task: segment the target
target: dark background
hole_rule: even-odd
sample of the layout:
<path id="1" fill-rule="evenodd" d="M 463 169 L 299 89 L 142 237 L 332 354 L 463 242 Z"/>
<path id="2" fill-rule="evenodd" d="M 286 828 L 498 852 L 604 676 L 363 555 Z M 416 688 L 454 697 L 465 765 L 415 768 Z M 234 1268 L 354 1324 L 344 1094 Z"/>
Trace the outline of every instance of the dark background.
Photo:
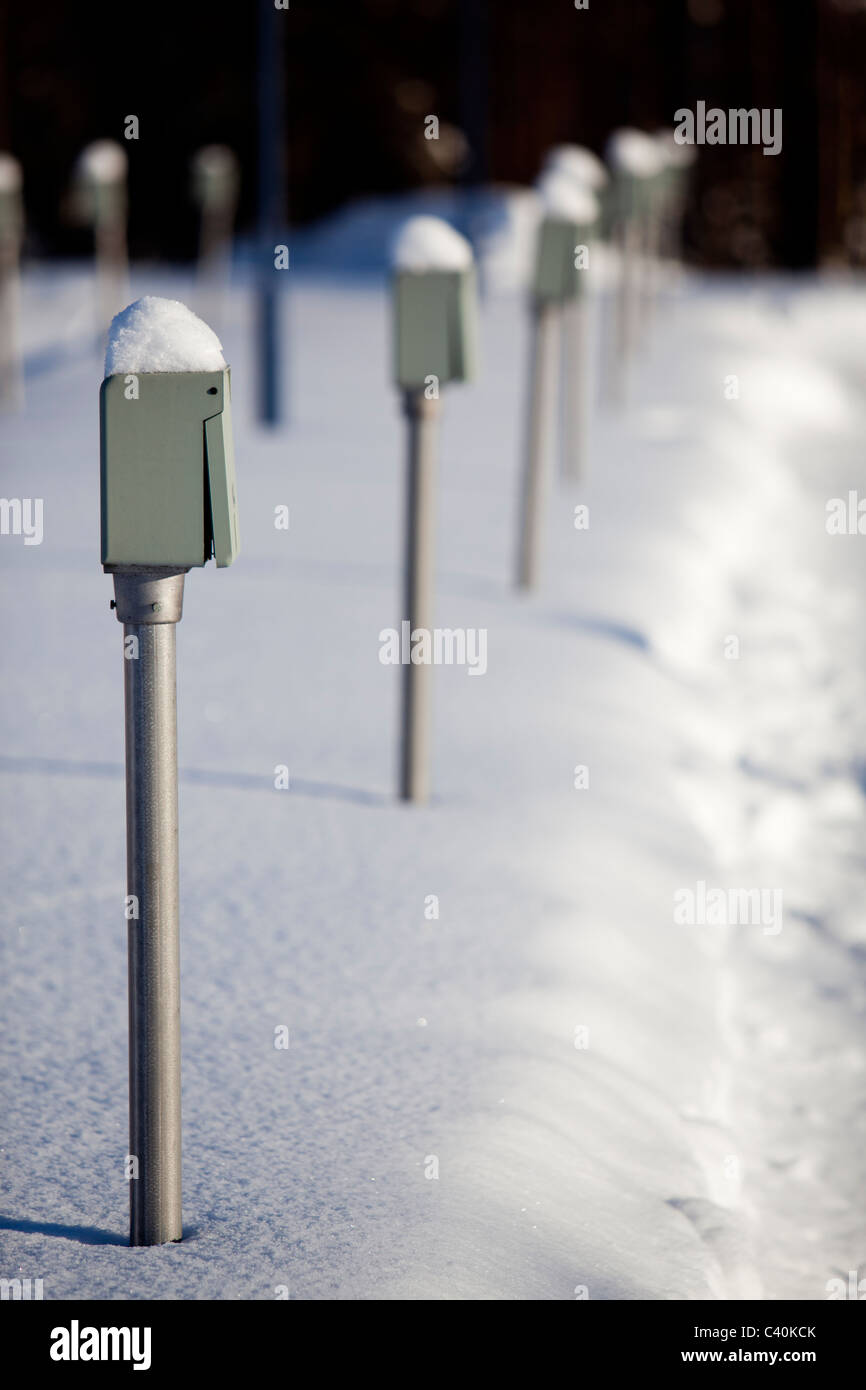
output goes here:
<path id="1" fill-rule="evenodd" d="M 866 263 L 866 0 L 592 0 L 586 12 L 563 0 L 291 0 L 291 8 L 272 17 L 284 27 L 286 215 L 297 226 L 321 217 L 352 198 L 456 180 L 531 183 L 550 144 L 573 140 L 599 150 L 615 125 L 670 126 L 677 106 L 707 105 L 783 107 L 783 152 L 774 159 L 751 147 L 705 147 L 695 171 L 686 240 L 691 260 L 716 267 Z M 64 214 L 70 168 L 84 143 L 106 135 L 122 140 L 125 115 L 140 117 L 140 140 L 125 143 L 130 157 L 131 247 L 133 255 L 177 258 L 194 254 L 197 225 L 189 194 L 188 158 L 203 142 L 226 142 L 238 152 L 244 169 L 239 226 L 251 227 L 256 216 L 257 0 L 231 4 L 81 4 L 0 0 L 0 148 L 12 150 L 24 166 L 30 254 L 73 255 L 89 251 L 90 237 Z M 424 116 L 433 113 L 442 122 L 439 142 L 423 139 Z"/>

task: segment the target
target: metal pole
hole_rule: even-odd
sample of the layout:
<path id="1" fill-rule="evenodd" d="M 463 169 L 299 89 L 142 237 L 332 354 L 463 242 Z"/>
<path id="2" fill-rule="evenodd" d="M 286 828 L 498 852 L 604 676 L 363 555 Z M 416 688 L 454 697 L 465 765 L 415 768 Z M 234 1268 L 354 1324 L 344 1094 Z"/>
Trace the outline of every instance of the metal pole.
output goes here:
<path id="1" fill-rule="evenodd" d="M 618 276 L 615 294 L 615 316 L 616 328 L 610 346 L 610 358 L 608 368 L 608 397 L 622 404 L 626 399 L 628 371 L 635 348 L 637 328 L 636 314 L 637 306 L 637 262 L 639 235 L 634 215 L 621 215 L 616 230 L 619 259 Z"/>
<path id="2" fill-rule="evenodd" d="M 641 289 L 639 311 L 640 333 L 643 338 L 651 330 L 659 288 L 659 259 L 660 239 L 658 210 L 652 205 L 645 210 L 642 218 L 641 253 Z"/>
<path id="3" fill-rule="evenodd" d="M 285 14 L 276 10 L 271 0 L 258 0 L 258 117 L 259 269 L 257 293 L 257 330 L 259 358 L 259 415 L 264 424 L 277 425 L 281 415 L 281 365 L 282 361 L 277 278 L 279 274 L 274 265 L 274 248 L 285 217 L 283 144 L 284 133 L 283 30 Z"/>
<path id="4" fill-rule="evenodd" d="M 106 185 L 96 190 L 97 205 L 94 232 L 98 310 L 101 330 L 106 330 L 115 314 L 124 306 L 128 284 L 128 256 L 126 226 L 126 198 L 125 187 Z"/>
<path id="5" fill-rule="evenodd" d="M 533 588 L 537 582 L 543 533 L 547 487 L 547 442 L 555 382 L 554 374 L 560 325 L 560 307 L 555 301 L 537 300 L 534 305 L 534 318 L 531 353 L 530 388 L 520 529 L 517 586 L 523 588 Z"/>
<path id="6" fill-rule="evenodd" d="M 404 397 L 408 426 L 408 458 L 405 578 L 405 620 L 409 622 L 409 636 L 418 629 L 432 631 L 435 521 L 435 443 L 439 400 L 426 398 L 423 390 L 407 390 Z M 428 664 L 413 664 L 410 660 L 403 668 L 403 704 L 401 758 L 401 798 L 421 804 L 429 799 L 430 784 L 430 735 L 432 667 Z"/>
<path id="7" fill-rule="evenodd" d="M 175 626 L 182 616 L 184 573 L 150 570 L 137 573 L 114 573 L 115 605 L 124 634 L 129 1006 L 129 1080 L 130 1156 L 134 1162 L 130 1183 L 130 1245 L 152 1245 L 181 1240 L 181 1090 Z"/>
<path id="8" fill-rule="evenodd" d="M 21 368 L 19 314 L 19 296 L 20 284 L 18 247 L 11 239 L 7 241 L 0 236 L 0 406 L 18 409 L 23 401 L 23 385 Z"/>
<path id="9" fill-rule="evenodd" d="M 583 480 L 586 472 L 586 448 L 589 407 L 589 302 L 588 297 L 584 292 L 564 306 L 563 435 L 563 470 L 566 477 L 573 481 Z"/>

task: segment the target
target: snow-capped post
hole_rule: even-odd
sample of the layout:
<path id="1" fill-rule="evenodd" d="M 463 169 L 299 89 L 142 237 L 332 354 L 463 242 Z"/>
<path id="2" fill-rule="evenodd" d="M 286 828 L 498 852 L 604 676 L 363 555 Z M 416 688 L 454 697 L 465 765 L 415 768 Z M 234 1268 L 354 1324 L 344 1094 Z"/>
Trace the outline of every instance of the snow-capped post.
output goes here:
<path id="1" fill-rule="evenodd" d="M 0 407 L 15 409 L 21 404 L 22 396 L 19 321 L 20 257 L 24 223 L 21 166 L 12 155 L 0 152 Z"/>
<path id="2" fill-rule="evenodd" d="M 127 157 L 122 145 L 106 139 L 93 142 L 82 151 L 76 163 L 73 177 L 75 202 L 80 219 L 93 227 L 96 271 L 97 311 L 100 329 L 104 331 L 120 308 L 126 295 L 128 270 L 127 237 Z"/>
<path id="3" fill-rule="evenodd" d="M 696 158 L 695 146 L 678 143 L 673 128 L 662 128 L 654 134 L 664 160 L 664 166 L 661 177 L 663 193 L 661 203 L 659 237 L 659 259 L 666 263 L 668 271 L 680 269 L 682 261 L 682 226 L 688 197 L 690 173 Z"/>
<path id="4" fill-rule="evenodd" d="M 425 634 L 428 649 L 432 638 L 435 516 L 435 434 L 441 387 L 448 381 L 465 381 L 475 374 L 477 293 L 471 245 L 447 223 L 435 217 L 420 216 L 409 219 L 400 231 L 393 251 L 394 355 L 395 380 L 402 391 L 408 424 L 408 444 L 404 614 L 401 624 L 403 683 L 401 734 L 400 796 L 418 804 L 428 800 L 430 780 L 429 757 L 431 684 L 430 653 L 420 660 L 413 645 L 416 632 Z"/>
<path id="5" fill-rule="evenodd" d="M 181 1239 L 180 1021 L 175 626 L 181 618 L 185 573 L 214 556 L 217 566 L 229 566 L 238 552 L 237 510 L 230 408 L 230 376 L 216 334 L 181 303 L 147 297 L 127 307 L 111 323 L 100 401 L 101 555 L 104 571 L 113 575 L 116 617 L 123 625 L 125 706 L 129 1008 L 130 1245 L 153 1245 Z"/>
<path id="6" fill-rule="evenodd" d="M 538 180 L 543 213 L 538 233 L 531 302 L 532 319 L 529 382 L 516 577 L 517 586 L 528 590 L 536 585 L 539 571 L 549 477 L 548 436 L 556 392 L 563 313 L 567 304 L 574 310 L 585 294 L 585 262 L 583 253 L 599 210 L 593 193 L 553 168 Z M 582 433 L 585 423 L 585 385 L 580 379 L 587 369 L 585 360 L 575 362 L 575 352 L 583 353 L 584 320 L 578 317 L 576 330 L 572 324 L 568 381 L 564 382 L 568 425 L 569 472 L 578 468 Z"/>
<path id="7" fill-rule="evenodd" d="M 617 246 L 619 263 L 616 296 L 616 329 L 609 372 L 609 394 L 618 399 L 625 396 L 627 368 L 637 345 L 641 299 L 641 273 L 646 274 L 646 232 L 653 181 L 662 169 L 662 157 L 656 140 L 637 129 L 623 128 L 614 132 L 607 141 L 606 156 L 612 175 L 610 215 L 614 240 Z"/>
<path id="8" fill-rule="evenodd" d="M 589 247 L 596 232 L 601 209 L 599 201 L 608 182 L 608 175 L 603 162 L 591 151 L 579 145 L 563 145 L 550 150 L 539 186 L 550 216 L 557 215 L 575 224 L 574 267 L 583 270 L 574 294 L 567 298 L 563 306 L 561 383 L 563 394 L 562 429 L 562 452 L 563 472 L 571 481 L 585 478 L 587 467 L 587 436 L 590 406 L 591 363 L 589 353 L 591 301 L 587 290 L 592 281 L 589 269 Z M 570 198 L 566 188 L 571 182 L 575 194 Z"/>
<path id="9" fill-rule="evenodd" d="M 191 169 L 193 197 L 200 210 L 198 278 L 211 315 L 221 316 L 223 291 L 229 274 L 232 236 L 239 192 L 239 163 L 233 151 L 227 146 L 215 144 L 202 147 L 193 157 Z"/>

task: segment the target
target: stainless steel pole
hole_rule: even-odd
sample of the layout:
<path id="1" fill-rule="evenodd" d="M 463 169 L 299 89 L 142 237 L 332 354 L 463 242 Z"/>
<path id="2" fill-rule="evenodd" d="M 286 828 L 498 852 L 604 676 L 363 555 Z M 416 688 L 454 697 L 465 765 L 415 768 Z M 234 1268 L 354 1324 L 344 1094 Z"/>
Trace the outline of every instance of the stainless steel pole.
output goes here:
<path id="1" fill-rule="evenodd" d="M 618 402 L 624 402 L 627 394 L 629 370 L 636 346 L 638 327 L 638 261 L 640 241 L 638 224 L 635 215 L 623 215 L 616 230 L 619 253 L 619 272 L 616 299 L 617 328 L 614 346 L 614 360 L 611 366 L 612 395 Z"/>
<path id="2" fill-rule="evenodd" d="M 23 390 L 20 349 L 19 308 L 20 280 L 18 262 L 18 247 L 11 240 L 7 242 L 0 236 L 0 405 L 16 409 L 23 403 Z"/>
<path id="3" fill-rule="evenodd" d="M 540 300 L 535 302 L 526 444 L 520 526 L 517 585 L 522 588 L 533 588 L 537 582 L 544 526 L 548 474 L 547 453 L 548 436 L 555 382 L 555 369 L 561 312 L 555 301 Z"/>
<path id="4" fill-rule="evenodd" d="M 182 614 L 184 573 L 152 571 L 115 573 L 115 604 L 124 635 L 127 842 L 129 1013 L 129 1092 L 131 1177 L 130 1182 L 130 1245 L 151 1245 L 181 1240 L 181 1089 L 175 627 Z"/>
<path id="5" fill-rule="evenodd" d="M 433 613 L 435 515 L 435 452 L 439 399 L 426 399 L 423 390 L 407 390 L 404 397 L 409 436 L 407 492 L 405 577 L 405 618 L 409 623 L 409 635 L 419 628 L 431 632 Z M 400 782 L 402 799 L 418 803 L 428 801 L 430 786 L 430 738 L 432 667 L 428 664 L 415 664 L 410 661 L 403 667 L 403 697 Z"/>

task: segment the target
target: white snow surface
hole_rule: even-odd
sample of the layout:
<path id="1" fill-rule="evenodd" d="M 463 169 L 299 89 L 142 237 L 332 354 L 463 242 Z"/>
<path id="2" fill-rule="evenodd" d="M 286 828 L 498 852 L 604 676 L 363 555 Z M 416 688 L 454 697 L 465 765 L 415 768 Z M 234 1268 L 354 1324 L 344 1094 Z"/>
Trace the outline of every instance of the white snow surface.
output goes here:
<path id="1" fill-rule="evenodd" d="M 399 230 L 393 245 L 393 264 L 397 270 L 416 272 L 463 269 L 472 264 L 473 256 L 471 244 L 447 222 L 440 218 L 428 215 L 420 215 L 409 218 Z"/>
<path id="2" fill-rule="evenodd" d="M 111 321 L 105 359 L 105 376 L 132 373 L 212 372 L 226 367 L 221 344 L 214 331 L 187 306 L 177 300 L 145 295 L 125 308 Z"/>
<path id="3" fill-rule="evenodd" d="M 24 283 L 28 405 L 4 425 L 6 495 L 44 500 L 43 543 L 3 537 L 2 682 L 2 1160 L 0 1275 L 42 1277 L 45 1297 L 273 1299 L 417 1299 L 617 1299 L 826 1299 L 826 1281 L 862 1267 L 866 992 L 866 659 L 864 538 L 826 534 L 826 499 L 864 488 L 866 293 L 861 282 L 689 277 L 656 312 L 653 351 L 634 365 L 628 414 L 595 413 L 587 483 L 551 482 L 542 587 L 530 598 L 511 588 L 529 324 L 524 295 L 488 295 L 482 306 L 483 378 L 443 397 L 437 500 L 436 624 L 488 630 L 488 674 L 434 669 L 433 802 L 413 809 L 394 800 L 400 670 L 379 664 L 379 632 L 401 621 L 405 423 L 388 375 L 387 284 L 296 278 L 291 289 L 291 426 L 271 433 L 257 427 L 247 294 L 236 289 L 224 337 L 231 357 L 243 556 L 229 571 L 193 570 L 178 634 L 185 1240 L 174 1247 L 128 1249 L 125 887 L 122 638 L 99 561 L 98 353 L 47 349 L 88 316 L 91 288 L 79 269 L 28 270 Z M 698 884 L 783 891 L 784 928 L 674 924 L 673 893 Z M 188 278 L 150 272 L 135 288 L 175 298 L 192 293 Z M 274 506 L 291 506 L 291 531 L 274 529 Z M 576 505 L 589 505 L 590 528 L 574 529 Z M 290 790 L 275 789 L 275 768 L 287 764 Z"/>
<path id="4" fill-rule="evenodd" d="M 13 155 L 0 151 L 0 191 L 7 192 L 16 192 L 22 187 L 22 172 L 20 163 Z"/>
<path id="5" fill-rule="evenodd" d="M 545 161 L 544 172 L 555 170 L 570 177 L 580 184 L 596 191 L 601 189 L 607 184 L 609 177 L 603 161 L 585 146 L 567 144 L 554 147 L 549 151 Z"/>
<path id="6" fill-rule="evenodd" d="M 606 142 L 605 151 L 606 160 L 612 169 L 618 173 L 640 178 L 651 177 L 659 173 L 666 163 L 666 159 L 657 141 L 652 137 L 639 130 L 630 128 L 623 128 L 613 132 Z"/>
<path id="7" fill-rule="evenodd" d="M 81 152 L 76 163 L 76 173 L 83 178 L 95 183 L 110 183 L 125 179 L 128 163 L 126 152 L 119 143 L 104 138 L 90 144 Z"/>
<path id="8" fill-rule="evenodd" d="M 567 174 L 557 169 L 550 169 L 541 175 L 536 185 L 544 213 L 551 218 L 587 225 L 596 221 L 599 211 L 598 201 L 590 188 L 579 183 Z"/>

